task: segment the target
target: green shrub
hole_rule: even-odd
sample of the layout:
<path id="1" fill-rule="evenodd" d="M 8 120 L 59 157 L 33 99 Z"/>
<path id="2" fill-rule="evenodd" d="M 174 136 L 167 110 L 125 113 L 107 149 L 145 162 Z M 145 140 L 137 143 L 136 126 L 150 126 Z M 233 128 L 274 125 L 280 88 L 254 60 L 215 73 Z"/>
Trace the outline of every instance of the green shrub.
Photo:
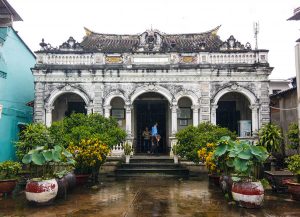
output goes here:
<path id="1" fill-rule="evenodd" d="M 296 150 L 299 154 L 299 131 L 298 124 L 294 123 L 291 123 L 288 128 L 287 136 L 289 141 L 289 146 L 290 148 Z"/>
<path id="2" fill-rule="evenodd" d="M 295 176 L 296 174 L 297 180 L 297 182 L 300 183 L 300 155 L 295 155 L 288 157 L 286 161 L 288 165 L 288 170 L 290 170 Z"/>
<path id="3" fill-rule="evenodd" d="M 9 161 L 5 161 L 0 163 L 0 180 L 6 180 L 15 179 L 17 177 L 19 169 L 20 171 L 21 169 L 21 164 L 19 162 Z"/>
<path id="4" fill-rule="evenodd" d="M 119 127 L 116 120 L 112 118 L 106 118 L 98 114 L 92 114 L 88 115 L 76 113 L 69 116 L 60 121 L 54 122 L 50 128 L 51 135 L 54 138 L 55 144 L 60 145 L 66 147 L 72 142 L 76 144 L 78 143 L 83 139 L 95 138 L 106 144 L 110 147 L 114 145 L 119 143 L 125 139 L 126 135 L 125 131 Z"/>
<path id="5" fill-rule="evenodd" d="M 177 149 L 178 155 L 182 157 L 195 162 L 199 162 L 199 159 L 197 151 L 202 147 L 206 146 L 207 143 L 214 143 L 218 141 L 222 136 L 229 136 L 234 139 L 236 138 L 236 134 L 230 131 L 229 129 L 225 128 L 206 122 L 200 124 L 196 127 L 192 126 L 189 126 L 183 129 L 176 134 L 176 137 L 178 141 L 178 145 Z"/>
<path id="6" fill-rule="evenodd" d="M 259 134 L 259 139 L 258 144 L 265 147 L 266 148 L 268 152 L 272 153 L 273 152 L 277 152 L 280 150 L 280 146 L 282 142 L 282 138 L 283 139 L 281 131 L 278 126 L 271 123 L 267 123 L 269 124 L 265 124 L 259 131 L 258 136 Z"/>
<path id="7" fill-rule="evenodd" d="M 49 131 L 45 125 L 41 123 L 33 123 L 28 125 L 27 125 L 25 129 L 20 133 L 19 137 L 19 141 L 16 142 L 16 152 L 17 158 L 21 161 L 23 157 L 28 151 L 33 149 L 39 146 L 42 146 L 53 147 L 54 142 L 50 135 Z"/>

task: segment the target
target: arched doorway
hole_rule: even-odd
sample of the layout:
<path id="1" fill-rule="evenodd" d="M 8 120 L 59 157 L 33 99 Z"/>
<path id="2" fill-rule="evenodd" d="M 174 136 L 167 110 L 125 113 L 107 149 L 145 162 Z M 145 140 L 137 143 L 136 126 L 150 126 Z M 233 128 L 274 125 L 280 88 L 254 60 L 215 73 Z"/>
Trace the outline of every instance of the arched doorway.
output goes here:
<path id="1" fill-rule="evenodd" d="M 152 126 L 157 122 L 158 124 L 158 132 L 161 137 L 157 151 L 161 154 L 166 154 L 169 152 L 168 147 L 168 141 L 169 133 L 167 129 L 169 129 L 169 103 L 167 99 L 162 95 L 158 93 L 151 92 L 147 92 L 138 96 L 134 101 L 135 121 L 134 128 L 136 143 L 136 153 L 147 153 L 148 150 L 144 148 L 144 143 L 142 135 L 143 130 L 147 127 L 151 131 Z"/>
<path id="2" fill-rule="evenodd" d="M 250 108 L 250 103 L 248 99 L 243 94 L 236 92 L 230 92 L 225 94 L 221 97 L 217 103 L 218 107 L 216 111 L 216 122 L 218 126 L 226 127 L 232 131 L 236 131 L 239 137 L 246 137 L 251 136 L 252 130 L 251 124 L 252 120 L 252 112 Z"/>
<path id="3" fill-rule="evenodd" d="M 111 107 L 111 112 L 110 116 L 115 117 L 117 121 L 119 126 L 123 129 L 126 130 L 125 113 L 125 104 L 124 100 L 120 97 L 114 97 L 111 101 L 110 103 Z"/>
<path id="4" fill-rule="evenodd" d="M 53 104 L 54 108 L 52 111 L 52 122 L 61 120 L 62 119 L 67 116 L 67 117 L 71 115 L 73 113 L 81 113 L 85 114 L 87 113 L 85 101 L 78 94 L 72 93 L 64 93 L 56 98 Z"/>
<path id="5" fill-rule="evenodd" d="M 178 100 L 178 110 L 177 123 L 177 127 L 178 131 L 188 126 L 189 125 L 193 125 L 193 117 L 192 106 L 192 102 L 190 98 L 186 97 L 183 97 Z"/>

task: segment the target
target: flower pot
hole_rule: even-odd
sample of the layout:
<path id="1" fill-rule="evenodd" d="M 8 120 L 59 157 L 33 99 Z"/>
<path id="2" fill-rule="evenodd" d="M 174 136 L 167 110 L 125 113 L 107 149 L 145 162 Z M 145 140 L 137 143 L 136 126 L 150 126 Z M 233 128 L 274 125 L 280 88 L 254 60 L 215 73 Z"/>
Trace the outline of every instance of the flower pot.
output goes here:
<path id="1" fill-rule="evenodd" d="M 57 194 L 58 190 L 58 184 L 56 180 L 54 179 L 51 179 L 47 180 L 42 180 L 40 181 L 30 180 L 27 182 L 25 192 L 27 200 L 30 202 L 41 205 L 51 203 L 55 198 Z"/>
<path id="2" fill-rule="evenodd" d="M 300 201 L 300 183 L 290 182 L 287 183 L 288 187 L 288 192 L 292 195 L 292 199 L 295 200 Z"/>
<path id="3" fill-rule="evenodd" d="M 220 180 L 220 176 L 216 174 L 208 174 L 209 179 L 209 183 L 211 183 L 215 185 L 215 186 L 219 186 L 220 185 L 220 181 L 218 180 Z"/>
<path id="4" fill-rule="evenodd" d="M 125 163 L 128 164 L 129 164 L 130 160 L 130 155 L 125 155 L 126 159 Z"/>
<path id="5" fill-rule="evenodd" d="M 74 188 L 75 188 L 76 184 L 76 177 L 74 173 L 72 172 L 69 173 L 64 176 L 64 177 L 67 182 L 67 189 L 70 190 Z"/>
<path id="6" fill-rule="evenodd" d="M 176 155 L 174 155 L 174 164 L 178 164 L 178 156 Z"/>
<path id="7" fill-rule="evenodd" d="M 9 180 L 0 180 L 0 193 L 9 194 L 13 191 L 17 183 L 17 180 L 16 179 L 13 179 Z"/>
<path id="8" fill-rule="evenodd" d="M 261 207 L 264 199 L 264 189 L 261 183 L 262 182 L 258 182 L 244 181 L 246 182 L 240 181 L 242 182 L 234 182 L 232 186 L 232 193 L 233 199 L 237 202 L 239 206 L 247 208 L 257 208 Z"/>
<path id="9" fill-rule="evenodd" d="M 90 174 L 77 174 L 75 175 L 76 179 L 76 185 L 79 185 L 77 186 L 83 185 L 87 183 L 90 176 Z"/>

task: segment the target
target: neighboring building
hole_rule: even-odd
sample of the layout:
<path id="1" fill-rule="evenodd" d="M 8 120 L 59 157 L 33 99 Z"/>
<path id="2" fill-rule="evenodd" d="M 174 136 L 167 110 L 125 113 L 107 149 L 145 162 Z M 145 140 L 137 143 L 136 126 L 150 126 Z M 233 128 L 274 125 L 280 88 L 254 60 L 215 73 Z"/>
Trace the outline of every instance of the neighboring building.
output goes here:
<path id="1" fill-rule="evenodd" d="M 33 109 L 25 104 L 34 99 L 34 92 L 33 77 L 30 68 L 34 66 L 35 60 L 35 56 L 26 45 L 24 42 L 13 28 L 12 25 L 14 21 L 21 21 L 21 18 L 6 0 L 0 0 L 0 81 L 0 162 L 6 160 L 15 158 L 15 152 L 14 143 L 18 138 L 19 129 L 25 124 L 32 121 L 32 117 Z"/>
<path id="2" fill-rule="evenodd" d="M 261 125 L 270 121 L 269 97 L 269 82 L 268 78 L 273 68 L 268 65 L 268 50 L 252 50 L 250 44 L 243 45 L 232 36 L 225 41 L 221 40 L 217 34 L 219 27 L 203 33 L 189 34 L 165 34 L 157 30 L 147 30 L 141 34 L 133 35 L 99 34 L 86 29 L 86 35 L 80 44 L 71 37 L 58 48 L 54 48 L 42 41 L 41 45 L 42 49 L 36 52 L 37 60 L 33 73 L 35 80 L 35 104 L 34 119 L 49 125 L 54 121 L 59 120 L 72 112 L 99 113 L 107 117 L 112 116 L 116 117 L 119 123 L 127 132 L 129 141 L 132 141 L 136 152 L 141 152 L 142 131 L 146 126 L 151 127 L 156 121 L 162 138 L 163 153 L 169 153 L 171 145 L 175 143 L 175 135 L 177 131 L 189 125 L 197 126 L 200 122 L 208 121 L 240 132 L 241 137 L 250 136 L 259 129 Z"/>
<path id="3" fill-rule="evenodd" d="M 284 90 L 290 89 L 292 86 L 291 81 L 292 83 L 291 79 L 271 79 L 270 81 L 269 94 L 275 94 Z"/>
<path id="4" fill-rule="evenodd" d="M 274 94 L 270 95 L 271 115 L 271 122 L 278 125 L 282 130 L 284 137 L 285 143 L 283 144 L 288 144 L 288 142 L 286 136 L 288 129 L 289 124 L 293 123 L 297 123 L 298 116 L 297 109 L 297 91 L 296 78 L 293 78 L 291 83 L 292 87 L 288 89 L 278 92 Z M 286 147 L 286 151 L 288 151 L 288 147 Z"/>

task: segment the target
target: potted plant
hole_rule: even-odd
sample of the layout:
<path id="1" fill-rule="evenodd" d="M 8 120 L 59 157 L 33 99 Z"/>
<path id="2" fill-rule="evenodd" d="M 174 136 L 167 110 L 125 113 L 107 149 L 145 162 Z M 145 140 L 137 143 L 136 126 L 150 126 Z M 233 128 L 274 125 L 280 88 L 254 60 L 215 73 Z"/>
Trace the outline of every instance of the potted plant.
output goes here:
<path id="1" fill-rule="evenodd" d="M 125 161 L 126 164 L 129 164 L 130 160 L 130 156 L 132 152 L 132 148 L 130 144 L 127 142 L 125 142 L 125 144 L 123 146 L 125 156 L 126 160 Z"/>
<path id="2" fill-rule="evenodd" d="M 14 189 L 17 183 L 17 176 L 20 169 L 21 171 L 21 164 L 17 162 L 11 161 L 5 161 L 0 163 L 0 193 L 7 194 L 11 193 Z"/>
<path id="3" fill-rule="evenodd" d="M 91 138 L 89 139 L 83 139 L 78 143 L 76 144 L 72 142 L 69 145 L 67 149 L 74 155 L 76 163 L 75 164 L 75 168 L 76 184 L 81 185 L 86 183 L 91 175 L 94 174 L 96 181 L 99 171 L 100 167 L 105 161 L 107 156 L 110 151 L 109 147 L 98 139 L 96 138 Z"/>
<path id="4" fill-rule="evenodd" d="M 297 182 L 293 182 L 291 181 L 287 182 L 288 186 L 288 190 L 291 194 L 293 199 L 299 201 L 300 199 L 300 155 L 298 154 L 299 155 L 295 155 L 288 157 L 286 161 L 288 166 L 288 170 L 289 170 L 296 176 L 297 180 Z"/>
<path id="5" fill-rule="evenodd" d="M 289 148 L 293 149 L 293 150 L 297 151 L 298 155 L 299 153 L 299 131 L 298 124 L 296 123 L 291 123 L 288 128 L 287 136 L 288 138 L 289 144 Z"/>
<path id="6" fill-rule="evenodd" d="M 173 156 L 174 160 L 174 164 L 178 164 L 178 144 L 174 144 L 172 148 Z"/>
<path id="7" fill-rule="evenodd" d="M 59 187 L 56 178 L 63 168 L 62 163 L 66 163 L 67 165 L 71 165 L 75 163 L 72 154 L 62 147 L 57 145 L 53 148 L 49 148 L 46 146 L 39 146 L 25 154 L 22 160 L 22 162 L 30 167 L 31 173 L 32 178 L 27 181 L 25 192 L 27 200 L 30 202 L 38 204 L 49 204 L 54 200 L 57 195 Z"/>
<path id="8" fill-rule="evenodd" d="M 254 177 L 254 168 L 262 164 L 267 159 L 269 155 L 265 147 L 253 145 L 246 141 L 233 141 L 228 137 L 222 137 L 223 142 L 215 149 L 214 155 L 217 160 L 220 158 L 226 159 L 225 160 L 227 167 L 231 169 L 232 177 L 233 182 L 231 191 L 233 199 L 241 206 L 247 208 L 256 208 L 261 207 L 264 197 L 264 189 L 260 181 Z"/>

